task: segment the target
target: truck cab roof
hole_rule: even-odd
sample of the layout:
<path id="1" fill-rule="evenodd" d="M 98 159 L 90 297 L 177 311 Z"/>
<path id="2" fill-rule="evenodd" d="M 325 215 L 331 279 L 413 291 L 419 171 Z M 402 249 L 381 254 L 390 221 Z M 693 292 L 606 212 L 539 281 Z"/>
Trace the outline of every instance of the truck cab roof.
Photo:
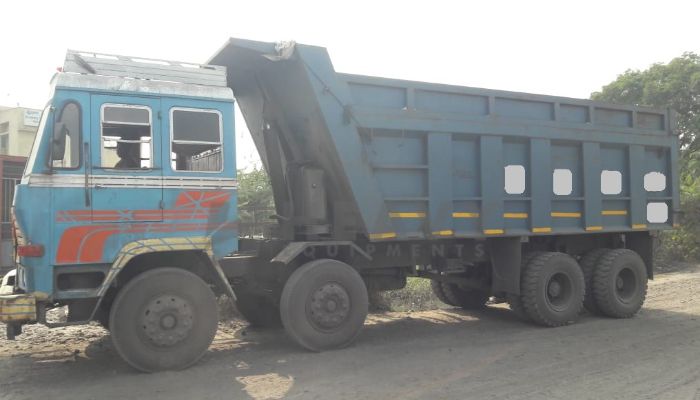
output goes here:
<path id="1" fill-rule="evenodd" d="M 110 91 L 140 93 L 155 95 L 180 96 L 217 99 L 218 100 L 233 100 L 233 94 L 226 81 L 226 67 L 153 59 L 72 50 L 68 50 L 62 71 L 54 76 L 52 83 L 57 88 L 71 88 L 83 90 Z"/>

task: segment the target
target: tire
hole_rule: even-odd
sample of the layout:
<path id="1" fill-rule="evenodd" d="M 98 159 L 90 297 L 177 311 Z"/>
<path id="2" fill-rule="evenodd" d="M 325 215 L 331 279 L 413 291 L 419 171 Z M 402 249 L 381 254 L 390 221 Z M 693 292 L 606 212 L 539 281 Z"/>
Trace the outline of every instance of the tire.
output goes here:
<path id="1" fill-rule="evenodd" d="M 280 328 L 282 325 L 279 308 L 271 303 L 269 299 L 263 296 L 242 292 L 239 294 L 237 293 L 236 307 L 240 314 L 249 322 L 250 326 L 258 328 Z"/>
<path id="2" fill-rule="evenodd" d="M 442 282 L 442 290 L 445 296 L 448 301 L 447 304 L 451 304 L 467 310 L 472 310 L 485 308 L 490 296 L 488 292 L 482 290 L 470 288 L 462 288 L 456 284 Z"/>
<path id="3" fill-rule="evenodd" d="M 216 333 L 218 322 L 217 303 L 213 292 L 203 280 L 189 271 L 175 268 L 158 268 L 138 275 L 119 291 L 111 308 L 109 323 L 113 344 L 119 355 L 129 364 L 140 371 L 149 372 L 184 369 L 198 361 L 208 348 Z"/>
<path id="4" fill-rule="evenodd" d="M 524 270 L 521 285 L 521 298 L 525 311 L 532 321 L 543 326 L 554 327 L 570 324 L 576 321 L 583 306 L 585 287 L 583 274 L 577 262 L 567 254 L 555 252 L 548 252 L 536 256 L 529 262 Z"/>
<path id="5" fill-rule="evenodd" d="M 593 294 L 596 304 L 603 315 L 615 318 L 629 318 L 635 315 L 641 308 L 646 298 L 648 278 L 645 263 L 636 252 L 628 249 L 617 249 L 606 252 L 600 259 L 594 272 L 593 283 Z"/>
<path id="6" fill-rule="evenodd" d="M 320 351 L 347 346 L 354 340 L 361 330 L 368 312 L 368 296 L 366 287 L 360 275 L 349 265 L 335 260 L 319 259 L 304 264 L 291 274 L 282 291 L 280 310 L 281 320 L 287 334 L 299 345 L 311 351 Z"/>
<path id="7" fill-rule="evenodd" d="M 609 251 L 609 249 L 603 248 L 598 248 L 588 252 L 583 256 L 579 262 L 581 268 L 584 276 L 585 287 L 584 308 L 592 314 L 601 314 L 593 295 L 593 277 L 595 269 L 602 255 Z"/>
<path id="8" fill-rule="evenodd" d="M 443 289 L 443 283 L 439 281 L 435 280 L 431 280 L 431 287 L 432 291 L 437 298 L 442 302 L 448 305 L 457 307 L 459 305 L 453 302 L 447 298 Z"/>
<path id="9" fill-rule="evenodd" d="M 531 321 L 525 310 L 524 306 L 522 302 L 521 295 L 517 295 L 510 293 L 506 293 L 506 300 L 509 304 L 509 308 L 521 319 L 527 321 Z M 526 267 L 533 258 L 544 253 L 540 251 L 532 251 L 534 252 L 529 252 L 522 255 L 521 264 L 521 275 Z M 521 290 L 522 293 L 522 287 Z"/>

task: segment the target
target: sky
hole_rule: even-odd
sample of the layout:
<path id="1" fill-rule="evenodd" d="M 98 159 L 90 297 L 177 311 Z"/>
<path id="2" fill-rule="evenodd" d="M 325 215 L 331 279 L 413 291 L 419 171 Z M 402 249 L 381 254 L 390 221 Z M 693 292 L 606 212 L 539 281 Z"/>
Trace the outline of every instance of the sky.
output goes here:
<path id="1" fill-rule="evenodd" d="M 622 0 L 552 1 L 537 0 L 519 1 L 392 1 L 388 0 L 318 1 L 186 1 L 124 0 L 113 2 L 65 0 L 56 1 L 6 0 L 0 9 L 4 18 L 0 30 L 0 105 L 40 108 L 47 102 L 49 79 L 62 64 L 66 49 L 70 49 L 192 62 L 205 62 L 230 37 L 269 41 L 289 40 L 327 47 L 336 71 L 487 88 L 585 98 L 628 69 L 644 69 L 657 62 L 666 62 L 688 51 L 700 53 L 700 0 L 633 1 Z M 240 167 L 250 167 L 259 161 L 242 118 L 236 120 L 237 159 Z"/>

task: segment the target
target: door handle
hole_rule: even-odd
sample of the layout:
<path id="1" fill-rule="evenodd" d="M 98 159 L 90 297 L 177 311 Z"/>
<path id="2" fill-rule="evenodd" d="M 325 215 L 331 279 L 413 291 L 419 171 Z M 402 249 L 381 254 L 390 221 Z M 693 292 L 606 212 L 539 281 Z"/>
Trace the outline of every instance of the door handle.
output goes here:
<path id="1" fill-rule="evenodd" d="M 102 189 L 106 188 L 104 186 L 100 184 L 97 184 L 93 187 L 96 189 Z"/>
<path id="2" fill-rule="evenodd" d="M 89 176 L 88 165 L 91 165 L 89 145 L 86 141 L 84 144 L 84 154 L 86 162 L 84 164 L 84 192 L 85 206 L 90 208 L 91 204 L 90 198 L 89 181 Z"/>

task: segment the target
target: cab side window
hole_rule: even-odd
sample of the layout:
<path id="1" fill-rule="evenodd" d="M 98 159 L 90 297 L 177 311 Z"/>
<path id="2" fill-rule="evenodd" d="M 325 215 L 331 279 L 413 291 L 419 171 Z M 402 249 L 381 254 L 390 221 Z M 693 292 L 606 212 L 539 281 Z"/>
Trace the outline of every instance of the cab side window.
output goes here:
<path id="1" fill-rule="evenodd" d="M 171 141 L 171 164 L 174 171 L 214 172 L 222 172 L 222 120 L 220 112 L 213 110 L 182 108 L 173 108 L 170 113 Z"/>
<path id="2" fill-rule="evenodd" d="M 101 167 L 117 169 L 152 169 L 152 126 L 151 112 L 150 107 L 118 104 L 106 104 L 102 106 L 101 119 Z"/>
<path id="3" fill-rule="evenodd" d="M 74 102 L 67 102 L 56 116 L 51 143 L 50 154 L 50 163 L 52 168 L 57 168 L 74 169 L 79 167 L 80 159 L 81 125 L 81 110 L 79 105 Z"/>

